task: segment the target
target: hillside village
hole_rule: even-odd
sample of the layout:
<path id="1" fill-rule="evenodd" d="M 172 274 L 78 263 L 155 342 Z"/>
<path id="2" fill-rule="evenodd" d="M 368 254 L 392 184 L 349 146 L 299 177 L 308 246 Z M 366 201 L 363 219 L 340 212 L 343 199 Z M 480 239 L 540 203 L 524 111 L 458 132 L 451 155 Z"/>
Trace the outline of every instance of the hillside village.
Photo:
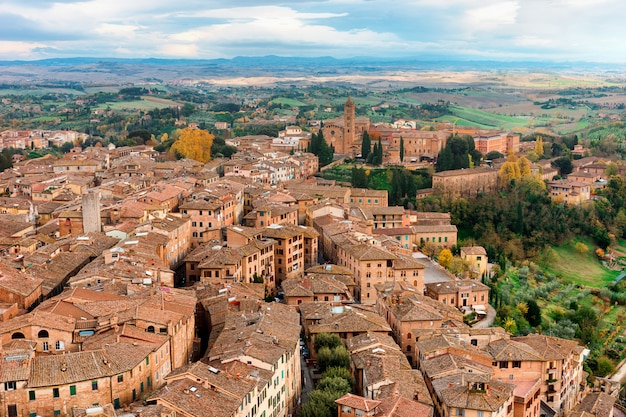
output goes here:
<path id="1" fill-rule="evenodd" d="M 462 247 L 459 254 L 471 269 L 465 274 L 452 274 L 431 260 L 424 247 L 451 248 L 457 244 L 457 229 L 448 213 L 426 212 L 390 205 L 388 191 L 352 187 L 315 176 L 321 170 L 317 156 L 307 152 L 312 134 L 322 131 L 329 145 L 345 158 L 359 158 L 362 134 L 372 128 L 369 119 L 355 116 L 353 101 L 347 99 L 344 116 L 307 129 L 290 125 L 275 138 L 256 134 L 226 140 L 238 153 L 204 163 L 189 159 L 162 161 L 152 145 L 75 147 L 64 155 L 18 160 L 0 176 L 0 317 L 0 414 L 12 417 L 40 416 L 277 417 L 297 415 L 319 378 L 316 343 L 334 333 L 348 352 L 354 388 L 333 402 L 338 416 L 602 417 L 624 412 L 615 403 L 619 386 L 601 378 L 589 385 L 582 365 L 590 352 L 578 342 L 536 333 L 516 338 L 493 324 L 489 287 L 479 279 L 491 273 L 486 250 L 479 246 Z M 451 134 L 470 134 L 481 153 L 515 154 L 521 149 L 519 134 L 449 126 L 433 131 L 416 130 L 404 120 L 395 125 L 378 126 L 386 164 L 429 165 L 444 148 Z M 574 162 L 574 172 L 566 179 L 552 180 L 559 172 L 548 162 L 532 163 L 532 172 L 547 181 L 551 198 L 577 205 L 591 198 L 592 187 L 603 187 L 610 158 L 585 157 Z M 460 198 L 501 189 L 501 158 L 485 166 L 434 173 L 431 188 L 418 191 L 417 198 L 434 194 Z M 22 147 L 45 148 L 50 140 L 73 143 L 77 137 L 55 133 L 3 131 L 3 144 L 26 140 Z"/>

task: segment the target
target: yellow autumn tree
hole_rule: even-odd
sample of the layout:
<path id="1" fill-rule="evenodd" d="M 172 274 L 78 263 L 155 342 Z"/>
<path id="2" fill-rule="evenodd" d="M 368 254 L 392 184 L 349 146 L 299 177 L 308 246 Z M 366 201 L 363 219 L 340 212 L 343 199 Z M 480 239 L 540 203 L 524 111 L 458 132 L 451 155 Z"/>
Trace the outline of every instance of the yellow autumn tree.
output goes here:
<path id="1" fill-rule="evenodd" d="M 513 162 L 507 161 L 500 167 L 499 174 L 500 179 L 502 184 L 509 184 L 513 180 L 519 179 L 521 176 L 520 169 L 517 161 Z"/>
<path id="2" fill-rule="evenodd" d="M 537 135 L 534 149 L 534 153 L 540 158 L 542 157 L 544 153 L 544 149 L 542 136 L 538 136 Z"/>
<path id="3" fill-rule="evenodd" d="M 518 158 L 512 150 L 510 150 L 507 155 L 507 162 L 512 162 L 516 163 L 518 160 Z"/>
<path id="4" fill-rule="evenodd" d="M 451 265 L 453 257 L 452 252 L 448 249 L 446 248 L 441 250 L 438 256 L 438 261 L 440 265 L 447 268 Z"/>
<path id="5" fill-rule="evenodd" d="M 180 136 L 172 146 L 171 149 L 176 155 L 181 157 L 195 160 L 204 163 L 208 162 L 211 158 L 211 149 L 214 137 L 214 136 L 205 130 L 186 128 L 180 132 Z"/>
<path id="6" fill-rule="evenodd" d="M 517 326 L 516 321 L 512 318 L 511 317 L 507 317 L 504 323 L 504 328 L 507 332 L 511 334 L 515 334 L 517 331 Z"/>
<path id="7" fill-rule="evenodd" d="M 507 160 L 500 168 L 499 173 L 501 184 L 505 185 L 509 184 L 513 180 L 521 180 L 519 179 L 530 180 L 533 178 L 531 172 L 531 163 L 529 159 L 525 157 L 517 158 L 513 153 L 509 153 Z"/>
<path id="8" fill-rule="evenodd" d="M 518 162 L 519 168 L 520 173 L 521 177 L 527 177 L 531 175 L 531 165 L 530 160 L 525 157 L 521 157 Z"/>

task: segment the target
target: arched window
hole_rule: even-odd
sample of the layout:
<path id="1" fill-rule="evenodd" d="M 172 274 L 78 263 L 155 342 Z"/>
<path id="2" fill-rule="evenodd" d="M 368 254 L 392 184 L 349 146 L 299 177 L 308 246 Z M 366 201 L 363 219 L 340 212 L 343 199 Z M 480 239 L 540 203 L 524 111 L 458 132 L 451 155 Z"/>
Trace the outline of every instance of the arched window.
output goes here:
<path id="1" fill-rule="evenodd" d="M 414 280 L 413 285 L 415 287 L 417 287 L 417 280 Z"/>
<path id="2" fill-rule="evenodd" d="M 25 339 L 25 338 L 24 334 L 20 332 L 17 332 L 12 334 L 11 339 Z"/>
<path id="3" fill-rule="evenodd" d="M 412 339 L 412 336 L 410 332 L 407 334 L 407 339 L 410 340 Z"/>
<path id="4" fill-rule="evenodd" d="M 155 333 L 155 329 L 154 326 L 148 326 L 146 330 L 146 331 L 151 333 Z"/>
<path id="5" fill-rule="evenodd" d="M 49 336 L 49 334 L 47 330 L 40 330 L 38 333 L 38 338 L 48 338 Z"/>
<path id="6" fill-rule="evenodd" d="M 407 352 L 411 352 L 412 348 L 411 345 L 408 345 L 407 348 Z"/>

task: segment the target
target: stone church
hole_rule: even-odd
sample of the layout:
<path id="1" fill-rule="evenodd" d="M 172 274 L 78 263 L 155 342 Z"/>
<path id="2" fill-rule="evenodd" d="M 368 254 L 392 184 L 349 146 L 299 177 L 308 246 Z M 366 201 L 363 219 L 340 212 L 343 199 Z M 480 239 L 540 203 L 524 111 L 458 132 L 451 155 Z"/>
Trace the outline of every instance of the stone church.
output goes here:
<path id="1" fill-rule="evenodd" d="M 368 131 L 370 127 L 370 120 L 366 117 L 355 117 L 355 104 L 349 97 L 344 106 L 344 113 L 343 117 L 326 120 L 323 127 L 321 128 L 325 139 L 328 144 L 333 147 L 336 154 L 344 154 L 353 157 L 361 153 L 361 145 L 362 135 L 364 131 Z"/>

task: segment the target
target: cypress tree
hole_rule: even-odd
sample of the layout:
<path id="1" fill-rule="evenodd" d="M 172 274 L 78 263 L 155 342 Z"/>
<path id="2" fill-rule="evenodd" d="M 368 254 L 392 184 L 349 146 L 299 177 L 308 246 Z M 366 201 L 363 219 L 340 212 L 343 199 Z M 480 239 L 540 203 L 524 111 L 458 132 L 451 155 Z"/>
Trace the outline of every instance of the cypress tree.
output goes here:
<path id="1" fill-rule="evenodd" d="M 317 142 L 318 150 L 318 158 L 320 166 L 325 166 L 332 162 L 334 155 L 334 151 L 332 147 L 326 143 L 322 131 L 319 131 L 318 136 Z"/>
<path id="2" fill-rule="evenodd" d="M 399 150 L 400 161 L 403 162 L 404 158 L 404 140 L 402 136 L 400 139 L 400 152 Z"/>
<path id="3" fill-rule="evenodd" d="M 381 165 L 383 161 L 383 151 L 381 141 L 381 139 L 379 138 L 376 149 L 375 154 L 375 158 L 374 156 L 373 163 L 376 165 Z"/>
<path id="4" fill-rule="evenodd" d="M 375 143 L 372 151 L 368 157 L 368 161 L 369 161 L 374 165 L 378 164 L 377 163 L 376 161 L 377 159 L 378 149 L 378 145 L 379 144 Z"/>
<path id="5" fill-rule="evenodd" d="M 363 133 L 361 154 L 363 159 L 367 160 L 368 156 L 371 152 L 371 140 L 367 131 L 364 131 Z"/>

